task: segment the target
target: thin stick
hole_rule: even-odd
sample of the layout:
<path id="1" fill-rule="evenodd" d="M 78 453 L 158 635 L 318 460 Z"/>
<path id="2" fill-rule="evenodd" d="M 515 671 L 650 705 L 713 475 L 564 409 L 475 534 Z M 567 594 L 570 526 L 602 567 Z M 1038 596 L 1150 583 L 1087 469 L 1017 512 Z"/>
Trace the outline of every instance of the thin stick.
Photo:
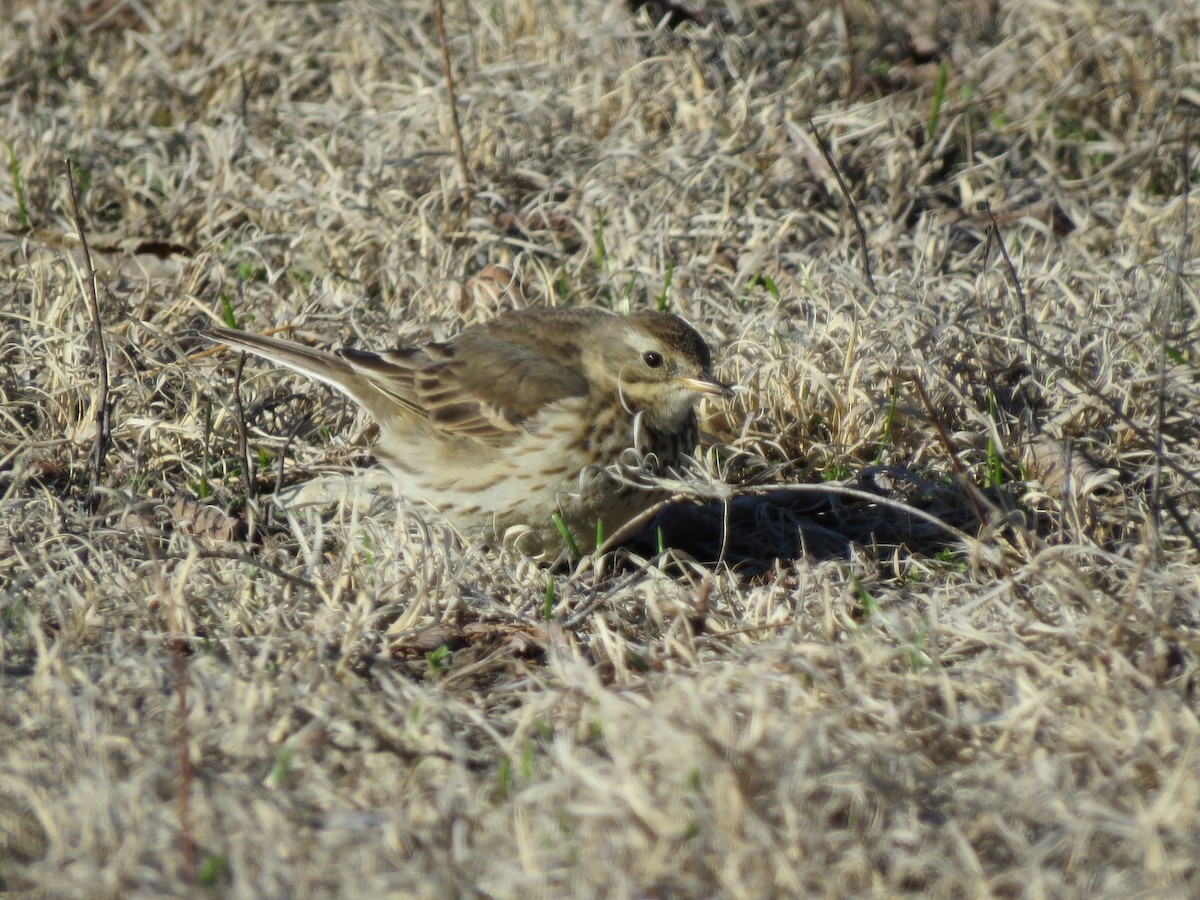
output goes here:
<path id="1" fill-rule="evenodd" d="M 460 181 L 464 199 L 464 209 L 469 211 L 473 198 L 472 184 L 457 111 L 454 84 L 444 22 L 444 0 L 437 0 L 435 7 L 435 16 L 447 87 L 448 101 Z"/>
<path id="2" fill-rule="evenodd" d="M 183 859 L 185 883 L 194 884 L 196 879 L 196 852 L 190 807 L 193 779 L 193 771 L 189 748 L 190 740 L 187 694 L 188 669 L 184 641 L 181 635 L 171 641 L 178 705 L 179 725 L 178 736 L 180 773 L 178 791 L 181 848 Z"/>
<path id="3" fill-rule="evenodd" d="M 982 524 L 989 525 L 991 518 L 985 510 L 984 499 L 979 489 L 969 478 L 953 447 L 948 430 L 936 412 L 920 378 L 914 376 L 914 383 L 925 407 L 953 464 L 965 491 L 967 497 Z M 1009 573 L 1008 578 L 1014 589 L 1037 619 L 1048 626 L 1053 624 L 1049 618 L 1038 609 L 1028 589 L 1018 584 L 1015 578 Z M 1041 544 L 1036 535 L 1020 529 L 1030 543 Z M 1018 530 L 1010 522 L 1009 527 Z"/>
<path id="4" fill-rule="evenodd" d="M 1072 399 L 1083 399 L 1101 404 L 1111 416 L 1141 441 L 1143 447 L 1153 450 L 1158 446 L 1160 438 L 1155 431 L 1149 431 L 1137 423 L 1130 414 L 1124 410 L 1122 403 L 1105 395 L 1102 390 L 1080 378 L 1084 388 L 1078 392 L 1073 390 L 1069 382 L 1060 382 L 1059 387 Z M 1195 487 L 1200 487 L 1200 477 L 1184 465 L 1166 456 L 1160 456 L 1162 465 L 1170 469 L 1185 483 Z M 1057 353 L 1049 355 L 1049 359 L 1056 367 L 1066 368 L 1069 364 Z M 1165 435 L 1162 435 L 1163 447 L 1165 452 Z M 1043 354 L 1048 352 L 1042 346 Z"/>
<path id="5" fill-rule="evenodd" d="M 233 401 L 237 430 L 239 455 L 243 463 L 243 478 L 247 499 L 253 502 L 257 497 L 257 484 L 255 476 L 255 466 L 250 451 L 245 409 L 240 391 L 247 354 L 242 351 L 237 363 L 233 388 Z"/>
<path id="6" fill-rule="evenodd" d="M 171 654 L 179 721 L 176 736 L 179 765 L 179 775 L 176 794 L 180 831 L 180 841 L 185 883 L 196 883 L 196 852 L 191 811 L 191 797 L 194 775 L 189 749 L 190 741 L 187 692 L 188 672 L 185 618 L 180 607 L 182 600 L 178 594 L 170 590 L 165 577 L 163 562 L 156 542 L 143 535 L 147 558 L 154 560 L 159 596 L 171 601 L 163 610 L 165 619 L 166 645 Z M 186 558 L 188 566 L 193 558 L 190 553 Z"/>
<path id="7" fill-rule="evenodd" d="M 844 101 L 847 107 L 853 98 L 857 79 L 854 47 L 850 32 L 850 21 L 847 8 L 846 0 L 838 0 L 838 3 L 845 32 L 845 51 L 847 56 L 848 66 L 847 84 Z"/>
<path id="8" fill-rule="evenodd" d="M 867 237 L 857 206 L 854 201 L 831 153 L 813 120 L 809 118 L 809 126 L 812 134 L 827 164 L 832 171 L 852 215 L 861 248 L 864 276 L 873 294 L 879 294 L 872 274 Z"/>
<path id="9" fill-rule="evenodd" d="M 1189 163 L 1192 116 L 1189 111 L 1185 124 L 1182 149 L 1181 170 L 1183 198 L 1182 227 L 1179 246 L 1174 263 L 1173 307 L 1165 310 L 1164 325 L 1159 337 L 1160 345 L 1158 357 L 1159 370 L 1156 389 L 1156 417 L 1154 431 L 1154 464 L 1151 492 L 1151 513 L 1153 518 L 1154 550 L 1158 563 L 1162 561 L 1161 527 L 1164 498 L 1162 488 L 1162 479 L 1165 450 L 1163 427 L 1166 414 L 1166 374 L 1168 361 L 1167 344 L 1170 331 L 1170 324 L 1182 306 L 1182 260 L 1189 249 L 1190 237 L 1188 229 L 1189 219 L 1189 196 L 1190 190 Z"/>
<path id="10" fill-rule="evenodd" d="M 313 582 L 300 576 L 291 574 L 278 567 L 265 562 L 247 553 L 227 552 L 208 550 L 191 549 L 196 559 L 231 561 L 246 565 L 270 574 L 291 585 L 315 592 L 316 587 Z M 143 556 L 137 556 L 132 558 L 141 559 L 183 561 L 189 558 L 187 553 L 163 553 L 155 551 Z"/>
<path id="11" fill-rule="evenodd" d="M 95 503 L 98 497 L 97 490 L 101 483 L 102 470 L 111 438 L 111 428 L 109 398 L 109 374 L 106 351 L 96 287 L 96 277 L 81 215 L 74 180 L 72 162 L 68 157 L 65 162 L 75 227 L 82 247 L 84 266 L 84 294 L 89 303 L 92 322 L 92 337 L 98 357 L 99 369 L 96 402 L 96 438 L 93 446 L 91 503 Z"/>
<path id="12" fill-rule="evenodd" d="M 255 476 L 255 466 L 250 451 L 244 403 L 240 392 L 247 353 L 241 352 L 237 363 L 233 388 L 233 399 L 235 418 L 237 426 L 239 455 L 243 464 L 243 477 L 247 499 L 252 503 L 257 497 L 257 482 Z M 241 295 L 244 291 L 244 283 L 239 283 L 238 290 Z M 253 542 L 253 528 L 248 541 Z M 244 298 L 239 296 L 239 306 Z"/>
<path id="13" fill-rule="evenodd" d="M 1004 240 L 990 206 L 990 202 L 986 202 L 985 208 L 990 222 L 991 233 L 995 235 L 998 248 L 1009 272 L 1019 304 L 1022 335 L 1022 339 L 1026 346 L 1029 356 L 1027 362 L 1034 365 L 1033 352 L 1034 347 L 1030 340 L 1028 311 L 1026 298 L 1015 266 L 1007 250 Z"/>
<path id="14" fill-rule="evenodd" d="M 964 487 L 966 495 L 981 523 L 988 525 L 990 518 L 978 493 L 978 489 L 968 477 L 966 471 L 955 450 L 947 428 L 936 412 L 919 376 L 914 375 L 914 383 L 928 414 L 938 433 L 942 443 Z"/>
<path id="15" fill-rule="evenodd" d="M 1189 525 L 1189 518 L 1174 500 L 1169 496 L 1162 496 L 1161 501 L 1166 510 L 1170 514 L 1176 525 L 1189 541 L 1194 551 L 1200 554 L 1200 535 Z"/>

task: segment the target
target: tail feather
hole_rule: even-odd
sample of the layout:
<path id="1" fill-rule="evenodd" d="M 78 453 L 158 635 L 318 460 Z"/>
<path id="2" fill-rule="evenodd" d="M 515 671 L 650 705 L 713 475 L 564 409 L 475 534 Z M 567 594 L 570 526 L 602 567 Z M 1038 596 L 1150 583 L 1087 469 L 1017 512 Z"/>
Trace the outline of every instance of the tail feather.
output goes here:
<path id="1" fill-rule="evenodd" d="M 402 349 L 380 354 L 346 348 L 332 352 L 313 348 L 290 341 L 213 325 L 205 334 L 207 338 L 253 354 L 318 380 L 342 392 L 361 406 L 385 429 L 427 419 L 428 413 L 417 397 L 414 377 L 425 354 L 422 349 Z"/>
<path id="2" fill-rule="evenodd" d="M 351 367 L 341 357 L 330 352 L 312 348 L 290 341 L 213 325 L 205 334 L 209 339 L 258 356 L 316 379 L 341 391 L 360 404 L 367 405 L 368 396 L 360 379 Z"/>

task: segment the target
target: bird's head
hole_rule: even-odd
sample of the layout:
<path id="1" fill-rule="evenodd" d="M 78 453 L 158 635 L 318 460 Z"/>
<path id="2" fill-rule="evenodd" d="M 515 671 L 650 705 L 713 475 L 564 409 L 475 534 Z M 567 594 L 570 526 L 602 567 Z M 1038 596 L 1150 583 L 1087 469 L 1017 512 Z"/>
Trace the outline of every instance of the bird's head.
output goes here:
<path id="1" fill-rule="evenodd" d="M 677 316 L 651 311 L 643 311 L 633 315 L 613 318 L 610 327 L 601 332 L 598 345 L 584 348 L 584 360 L 589 381 L 603 389 L 616 390 L 626 407 L 633 411 L 641 411 L 649 424 L 659 428 L 675 428 L 684 421 L 702 395 L 731 396 L 732 390 L 712 376 L 710 352 L 704 341 L 693 328 Z"/>

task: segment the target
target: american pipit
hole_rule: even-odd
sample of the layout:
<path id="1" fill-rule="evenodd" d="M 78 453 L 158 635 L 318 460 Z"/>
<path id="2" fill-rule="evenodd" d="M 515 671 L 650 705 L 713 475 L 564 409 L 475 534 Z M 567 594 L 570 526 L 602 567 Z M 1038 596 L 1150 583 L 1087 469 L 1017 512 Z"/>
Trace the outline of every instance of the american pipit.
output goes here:
<path id="1" fill-rule="evenodd" d="M 662 496 L 637 478 L 676 467 L 697 445 L 695 405 L 702 394 L 724 396 L 731 392 L 711 375 L 709 347 L 691 326 L 674 315 L 645 311 L 624 317 L 601 310 L 540 308 L 509 312 L 465 330 L 450 340 L 380 352 L 345 349 L 328 352 L 286 341 L 215 326 L 208 336 L 333 385 L 363 407 L 381 427 L 375 454 L 391 472 L 405 497 L 427 501 L 468 537 L 510 540 L 527 553 L 553 552 L 564 544 L 553 516 L 557 515 L 582 551 L 593 548 L 598 525 L 608 535 Z"/>

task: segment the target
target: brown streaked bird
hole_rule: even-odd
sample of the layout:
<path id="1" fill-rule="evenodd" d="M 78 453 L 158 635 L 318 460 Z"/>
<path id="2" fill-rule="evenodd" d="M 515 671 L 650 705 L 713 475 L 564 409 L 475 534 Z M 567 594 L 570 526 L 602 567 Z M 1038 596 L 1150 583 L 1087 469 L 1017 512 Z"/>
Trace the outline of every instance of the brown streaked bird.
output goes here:
<path id="1" fill-rule="evenodd" d="M 339 390 L 361 405 L 381 427 L 375 454 L 394 477 L 404 497 L 427 501 L 469 538 L 499 538 L 530 554 L 555 553 L 564 543 L 553 517 L 557 514 L 583 552 L 594 548 L 598 521 L 607 535 L 664 496 L 637 479 L 675 468 L 695 449 L 698 439 L 695 406 L 702 395 L 728 396 L 732 391 L 712 376 L 709 348 L 693 328 L 675 315 L 646 311 L 624 316 L 597 309 L 536 308 L 509 312 L 469 328 L 449 340 L 381 352 L 345 349 L 329 352 L 269 337 L 214 326 L 207 336 L 313 377 Z"/>

